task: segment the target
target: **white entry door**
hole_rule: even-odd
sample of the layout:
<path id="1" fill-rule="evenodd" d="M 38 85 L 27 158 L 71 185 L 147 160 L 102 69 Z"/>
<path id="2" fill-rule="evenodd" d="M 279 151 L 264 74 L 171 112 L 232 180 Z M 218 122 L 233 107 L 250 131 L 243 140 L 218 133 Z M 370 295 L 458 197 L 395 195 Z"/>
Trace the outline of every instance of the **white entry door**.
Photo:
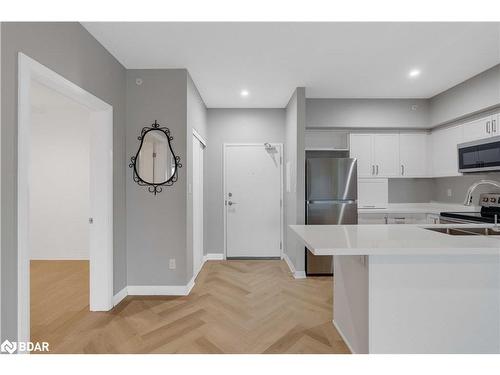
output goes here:
<path id="1" fill-rule="evenodd" d="M 203 151 L 205 146 L 199 141 L 197 137 L 193 135 L 193 156 L 192 183 L 193 205 L 193 274 L 196 275 L 202 266 L 203 254 Z"/>
<path id="2" fill-rule="evenodd" d="M 226 257 L 281 257 L 282 234 L 282 144 L 272 144 L 267 147 L 263 144 L 243 144 L 233 145 L 225 144 L 224 149 L 225 212 L 226 224 L 225 238 L 226 250 Z"/>

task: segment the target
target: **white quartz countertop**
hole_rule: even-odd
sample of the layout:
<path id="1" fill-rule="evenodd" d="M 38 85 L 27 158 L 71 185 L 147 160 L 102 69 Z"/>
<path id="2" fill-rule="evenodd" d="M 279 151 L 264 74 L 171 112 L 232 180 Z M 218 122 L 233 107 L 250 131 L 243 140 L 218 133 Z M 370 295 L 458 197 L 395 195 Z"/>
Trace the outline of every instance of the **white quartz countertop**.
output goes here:
<path id="1" fill-rule="evenodd" d="M 452 204 L 436 202 L 431 202 L 427 203 L 398 203 L 388 204 L 387 208 L 366 208 L 358 207 L 358 213 L 385 213 L 389 214 L 396 213 L 394 214 L 407 213 L 419 213 L 438 214 L 445 211 L 452 212 L 472 212 L 479 211 L 480 207 L 470 206 L 466 206 L 459 204 Z"/>
<path id="2" fill-rule="evenodd" d="M 500 254 L 500 236 L 485 236 L 481 235 L 457 236 L 431 231 L 424 228 L 441 227 L 491 227 L 491 224 L 463 225 L 387 225 L 290 225 L 291 229 L 310 251 L 316 255 L 427 255 L 432 254 L 436 255 L 471 254 L 475 255 L 486 254 Z"/>

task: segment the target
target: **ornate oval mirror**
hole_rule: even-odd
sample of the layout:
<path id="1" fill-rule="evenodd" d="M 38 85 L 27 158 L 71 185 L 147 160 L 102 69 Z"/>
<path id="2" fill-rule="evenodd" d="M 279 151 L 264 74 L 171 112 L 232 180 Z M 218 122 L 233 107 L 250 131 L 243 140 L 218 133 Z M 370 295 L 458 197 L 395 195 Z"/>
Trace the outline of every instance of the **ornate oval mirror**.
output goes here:
<path id="1" fill-rule="evenodd" d="M 178 175 L 178 168 L 183 167 L 180 163 L 180 157 L 174 154 L 171 142 L 173 139 L 168 128 L 160 126 L 156 120 L 150 127 L 144 127 L 138 139 L 140 142 L 139 148 L 135 156 L 131 156 L 131 162 L 128 167 L 133 168 L 134 175 L 133 177 L 135 182 L 142 186 L 148 186 L 148 191 L 155 194 L 161 192 L 163 186 L 170 186 L 177 181 Z"/>

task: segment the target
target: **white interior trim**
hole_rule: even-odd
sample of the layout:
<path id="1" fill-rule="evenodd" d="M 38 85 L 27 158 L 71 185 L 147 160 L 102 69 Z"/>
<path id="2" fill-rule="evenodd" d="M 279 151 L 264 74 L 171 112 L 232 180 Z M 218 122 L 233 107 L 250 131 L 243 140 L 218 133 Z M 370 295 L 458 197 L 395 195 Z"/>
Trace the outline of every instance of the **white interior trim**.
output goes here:
<path id="1" fill-rule="evenodd" d="M 205 254 L 204 258 L 206 259 L 204 260 L 223 260 L 224 258 L 224 254 L 222 253 L 207 253 L 209 254 Z"/>
<path id="2" fill-rule="evenodd" d="M 1 272 L 1 260 L 2 256 L 1 245 L 1 213 L 0 216 L 0 340 L 1 342 L 2 334 L 2 318 L 1 320 L 2 314 L 2 288 L 1 279 L 2 281 Z M 1 71 L 1 28 L 2 24 L 0 21 L 0 73 Z M 2 129 L 1 118 L 1 88 L 0 91 L 0 129 Z M 2 212 L 1 207 L 1 172 L 0 175 L 0 213 Z M 0 132 L 0 167 L 1 165 L 1 130 Z M 0 88 L 2 87 L 1 84 L 1 73 L 0 76 Z"/>
<path id="3" fill-rule="evenodd" d="M 113 107 L 46 67 L 22 53 L 18 53 L 18 217 L 18 341 L 30 341 L 30 286 L 29 263 L 30 259 L 29 238 L 29 192 L 31 129 L 31 115 L 30 90 L 32 79 L 84 105 L 91 110 L 90 165 L 90 179 L 91 215 L 94 219 L 94 223 L 90 228 L 90 311 L 107 311 L 113 307 L 113 160 Z"/>
<path id="4" fill-rule="evenodd" d="M 357 354 L 353 349 L 346 337 L 335 321 L 336 320 L 332 320 L 332 322 L 334 326 L 345 343 L 348 348 L 351 352 L 353 354 Z"/>
<path id="5" fill-rule="evenodd" d="M 113 297 L 113 306 L 117 306 L 123 299 L 127 297 L 128 293 L 127 288 L 127 286 L 126 286 L 116 294 Z"/>
<path id="6" fill-rule="evenodd" d="M 295 279 L 302 279 L 306 278 L 306 276 L 305 271 L 297 271 L 293 263 L 286 253 L 283 252 L 282 257 L 288 266 L 292 274 Z"/>
<path id="7" fill-rule="evenodd" d="M 131 286 L 127 286 L 127 291 L 128 295 L 154 295 L 177 296 L 185 296 L 189 294 L 195 284 L 194 280 L 196 276 L 192 276 L 194 277 L 185 285 L 161 285 L 153 286 L 147 285 Z"/>
<path id="8" fill-rule="evenodd" d="M 194 129 L 192 129 L 192 133 L 194 137 L 195 136 L 203 145 L 205 148 L 207 145 L 207 143 L 205 139 Z"/>
<path id="9" fill-rule="evenodd" d="M 260 146 L 264 146 L 264 143 L 223 143 L 223 164 L 222 168 L 223 174 L 223 197 L 222 201 L 223 217 L 223 256 L 225 260 L 227 257 L 227 216 L 225 204 L 226 190 L 226 149 L 229 147 Z M 280 239 L 282 246 L 280 252 L 280 256 L 282 259 L 284 252 L 284 207 L 283 184 L 283 165 L 284 157 L 283 153 L 284 149 L 283 147 L 283 143 L 269 143 L 273 146 L 279 148 L 281 161 L 280 166 L 280 198 L 282 202 L 280 213 Z"/>

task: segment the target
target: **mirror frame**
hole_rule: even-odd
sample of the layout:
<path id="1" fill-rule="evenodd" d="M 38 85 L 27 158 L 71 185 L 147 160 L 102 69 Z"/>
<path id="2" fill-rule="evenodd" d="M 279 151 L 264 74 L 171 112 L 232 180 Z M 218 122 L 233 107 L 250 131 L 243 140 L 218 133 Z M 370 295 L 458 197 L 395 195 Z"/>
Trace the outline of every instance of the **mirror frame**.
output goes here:
<path id="1" fill-rule="evenodd" d="M 172 186 L 178 179 L 178 169 L 183 167 L 180 161 L 180 157 L 174 154 L 171 142 L 174 138 L 170 134 L 170 130 L 166 127 L 160 127 L 156 119 L 151 126 L 142 128 L 141 135 L 137 137 L 140 142 L 136 155 L 131 157 L 129 167 L 133 169 L 133 179 L 139 186 L 147 186 L 150 193 L 156 194 L 162 192 L 164 186 Z M 139 175 L 137 168 L 137 162 L 143 143 L 145 137 L 147 133 L 152 131 L 159 131 L 164 133 L 168 141 L 169 148 L 175 163 L 175 170 L 171 177 L 166 181 L 159 183 L 153 183 L 143 180 Z"/>

